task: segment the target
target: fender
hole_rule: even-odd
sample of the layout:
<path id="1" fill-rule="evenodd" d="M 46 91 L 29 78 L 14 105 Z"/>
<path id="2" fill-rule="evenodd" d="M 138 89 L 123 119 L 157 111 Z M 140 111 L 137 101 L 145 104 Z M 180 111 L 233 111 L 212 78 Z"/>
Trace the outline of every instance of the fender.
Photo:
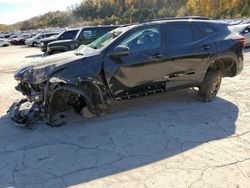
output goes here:
<path id="1" fill-rule="evenodd" d="M 70 85 L 59 85 L 52 93 L 49 99 L 50 104 L 52 104 L 52 103 L 54 99 L 54 95 L 58 92 L 62 90 L 65 90 L 70 91 L 79 95 L 83 97 L 86 101 L 87 106 L 91 108 L 91 110 L 94 106 L 94 102 L 86 91 L 80 89 L 74 86 Z"/>

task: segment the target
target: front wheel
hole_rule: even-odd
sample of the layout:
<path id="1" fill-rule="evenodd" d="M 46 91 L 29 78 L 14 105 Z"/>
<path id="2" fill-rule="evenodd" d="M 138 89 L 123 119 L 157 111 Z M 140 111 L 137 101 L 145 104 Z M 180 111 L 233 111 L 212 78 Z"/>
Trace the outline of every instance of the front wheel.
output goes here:
<path id="1" fill-rule="evenodd" d="M 219 91 L 222 80 L 222 75 L 220 71 L 218 70 L 209 70 L 206 74 L 204 79 L 200 87 L 199 86 L 198 99 L 204 102 L 210 102 L 215 99 L 218 92 Z"/>

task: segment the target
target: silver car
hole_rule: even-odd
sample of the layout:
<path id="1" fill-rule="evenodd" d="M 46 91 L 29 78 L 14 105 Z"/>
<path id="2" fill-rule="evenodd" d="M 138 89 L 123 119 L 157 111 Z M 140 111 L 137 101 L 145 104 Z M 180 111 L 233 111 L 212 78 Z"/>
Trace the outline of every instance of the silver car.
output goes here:
<path id="1" fill-rule="evenodd" d="M 31 38 L 26 39 L 26 40 L 25 42 L 27 46 L 32 46 L 30 47 L 38 46 L 39 43 L 41 39 L 42 39 L 55 35 L 59 34 L 57 33 L 45 33 L 41 34 L 38 34 Z"/>
<path id="2" fill-rule="evenodd" d="M 0 39 L 0 47 L 9 46 L 11 44 L 5 39 Z"/>
<path id="3" fill-rule="evenodd" d="M 230 30 L 235 32 L 239 34 L 244 36 L 245 38 L 245 46 L 248 47 L 250 46 L 250 24 L 239 24 L 241 25 L 229 26 L 229 28 Z"/>

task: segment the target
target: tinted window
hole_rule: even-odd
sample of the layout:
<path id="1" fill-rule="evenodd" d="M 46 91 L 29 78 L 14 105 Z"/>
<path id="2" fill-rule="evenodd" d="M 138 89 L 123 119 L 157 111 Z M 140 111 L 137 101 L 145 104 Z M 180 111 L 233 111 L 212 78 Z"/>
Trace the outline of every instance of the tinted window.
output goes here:
<path id="1" fill-rule="evenodd" d="M 193 28 L 192 26 L 195 41 L 197 41 L 203 38 L 204 36 L 201 30 L 195 25 L 193 25 Z"/>
<path id="2" fill-rule="evenodd" d="M 140 30 L 135 32 L 125 39 L 120 45 L 129 47 L 130 51 L 133 52 L 138 52 L 147 50 L 160 48 L 161 44 L 161 38 L 160 27 L 153 27 L 151 28 L 142 29 Z"/>
<path id="3" fill-rule="evenodd" d="M 78 30 L 73 30 L 71 31 L 67 31 L 63 33 L 60 37 L 60 40 L 72 39 L 75 38 L 76 34 L 77 36 Z"/>
<path id="4" fill-rule="evenodd" d="M 167 45 L 180 45 L 190 43 L 194 41 L 195 41 L 192 28 L 192 25 L 187 23 L 169 23 L 165 26 L 167 26 L 167 30 L 166 34 L 167 40 Z"/>

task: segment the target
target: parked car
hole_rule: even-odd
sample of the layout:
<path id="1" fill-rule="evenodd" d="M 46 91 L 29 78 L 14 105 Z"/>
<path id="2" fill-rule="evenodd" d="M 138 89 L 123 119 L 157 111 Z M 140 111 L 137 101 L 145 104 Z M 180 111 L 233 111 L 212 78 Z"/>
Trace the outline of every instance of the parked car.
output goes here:
<path id="1" fill-rule="evenodd" d="M 18 37 L 18 35 L 13 35 L 8 38 L 8 42 L 11 43 L 12 39 L 14 39 Z"/>
<path id="2" fill-rule="evenodd" d="M 69 51 L 77 49 L 80 45 L 84 44 L 84 45 L 88 44 L 92 42 L 101 36 L 114 29 L 118 27 L 118 26 L 95 26 L 91 27 L 85 27 L 81 29 L 80 30 L 76 36 L 75 38 L 66 40 L 59 40 L 52 42 L 49 43 L 47 49 L 48 56 L 49 55 L 56 53 Z"/>
<path id="3" fill-rule="evenodd" d="M 235 32 L 245 37 L 245 44 L 246 48 L 248 46 L 250 46 L 250 24 L 240 24 L 242 25 L 231 26 L 229 27 L 231 31 Z"/>
<path id="4" fill-rule="evenodd" d="M 0 47 L 3 47 L 11 45 L 10 44 L 8 41 L 9 40 L 4 39 L 0 39 Z"/>
<path id="5" fill-rule="evenodd" d="M 41 33 L 43 34 L 38 34 L 31 38 L 26 39 L 25 43 L 26 43 L 27 46 L 31 46 L 32 47 L 37 46 L 42 39 L 50 37 L 56 35 L 60 34 L 58 33 Z"/>
<path id="6" fill-rule="evenodd" d="M 47 48 L 48 44 L 54 41 L 61 40 L 67 40 L 74 39 L 77 35 L 80 29 L 69 29 L 71 30 L 67 30 L 58 35 L 54 37 L 51 37 L 43 39 L 40 41 L 40 45 L 39 46 L 41 47 L 41 51 L 43 52 L 47 52 Z"/>
<path id="7" fill-rule="evenodd" d="M 110 101 L 139 97 L 155 93 L 177 89 L 192 87 L 198 87 L 198 99 L 207 102 L 212 101 L 216 96 L 220 88 L 221 82 L 223 77 L 233 77 L 239 74 L 243 68 L 243 51 L 244 37 L 228 30 L 228 28 L 222 24 L 213 21 L 193 19 L 185 18 L 152 21 L 118 28 L 109 32 L 88 45 L 83 45 L 76 50 L 60 54 L 45 58 L 37 63 L 24 67 L 17 71 L 14 77 L 19 83 L 16 89 L 24 94 L 27 98 L 15 103 L 10 107 L 9 112 L 10 118 L 21 126 L 28 126 L 41 117 L 47 117 L 47 121 L 53 126 L 57 126 L 53 118 L 56 113 L 66 111 L 72 108 L 85 117 L 89 115 L 99 115 L 105 112 Z M 28 109 L 24 113 L 21 106 L 30 104 Z"/>
<path id="8" fill-rule="evenodd" d="M 16 45 L 25 45 L 25 40 L 33 36 L 32 34 L 23 34 L 21 35 L 16 38 L 12 38 L 10 42 L 11 44 Z"/>

